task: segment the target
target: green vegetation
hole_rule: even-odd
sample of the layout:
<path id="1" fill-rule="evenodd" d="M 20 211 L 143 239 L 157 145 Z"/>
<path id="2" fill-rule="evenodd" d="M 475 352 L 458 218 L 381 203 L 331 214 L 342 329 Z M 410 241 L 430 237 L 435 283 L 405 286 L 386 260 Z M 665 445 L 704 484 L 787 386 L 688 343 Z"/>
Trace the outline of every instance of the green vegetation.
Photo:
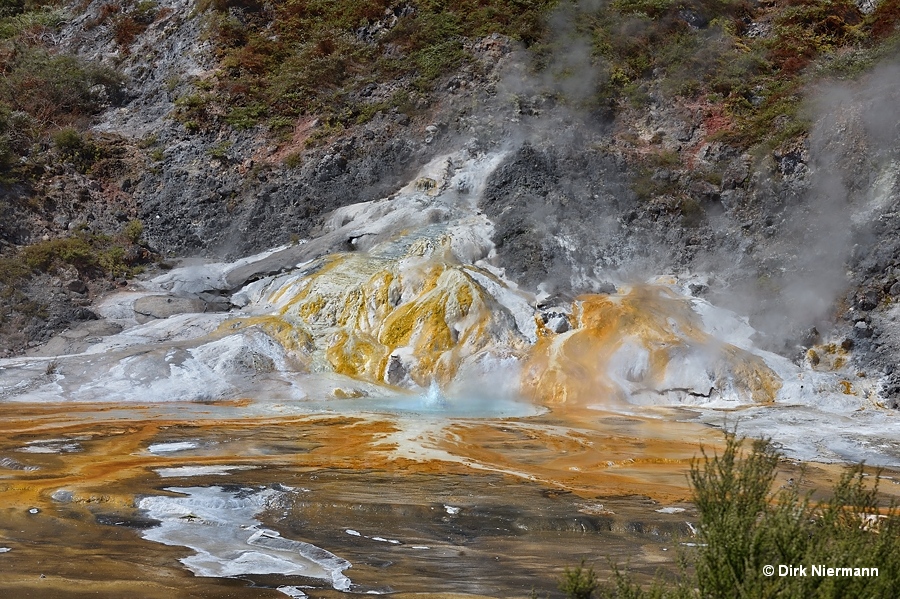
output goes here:
<path id="1" fill-rule="evenodd" d="M 24 262 L 29 268 L 42 271 L 47 271 L 61 263 L 71 265 L 80 271 L 84 271 L 97 266 L 98 260 L 92 246 L 86 238 L 80 236 L 71 238 L 45 241 L 26 247 L 23 251 Z"/>
<path id="2" fill-rule="evenodd" d="M 53 124 L 69 124 L 95 112 L 101 107 L 102 99 L 97 95 L 96 86 L 116 94 L 122 79 L 113 71 L 72 56 L 53 54 L 39 47 L 18 47 L 11 58 L 1 58 L 4 76 L 0 81 L 0 101 L 10 109 L 26 113 L 33 121 L 35 126 L 46 128 Z"/>
<path id="3" fill-rule="evenodd" d="M 770 148 L 806 132 L 810 122 L 799 110 L 803 86 L 816 76 L 856 76 L 899 45 L 900 0 L 884 0 L 871 15 L 863 15 L 852 0 L 787 0 L 783 3 L 752 3 L 745 0 L 612 0 L 606 3 L 547 0 L 415 0 L 402 6 L 390 0 L 333 2 L 322 0 L 296 0 L 273 4 L 255 0 L 198 0 L 196 12 L 205 16 L 207 37 L 217 49 L 221 70 L 211 79 L 195 82 L 199 92 L 179 99 L 177 116 L 192 131 L 227 124 L 242 130 L 266 122 L 274 132 L 301 115 L 315 115 L 330 126 L 364 123 L 379 112 L 401 107 L 393 97 L 360 96 L 359 91 L 373 82 L 397 80 L 406 99 L 401 110 L 408 114 L 427 100 L 437 81 L 472 59 L 467 41 L 496 32 L 508 36 L 530 48 L 537 70 L 553 67 L 552 61 L 569 53 L 573 43 L 587 45 L 593 67 L 586 73 L 568 66 L 553 75 L 576 80 L 593 90 L 588 98 L 560 98 L 606 111 L 645 104 L 655 83 L 665 95 L 701 99 L 725 106 L 719 121 L 707 129 L 714 138 L 747 148 L 765 142 Z M 551 10 L 562 10 L 571 26 L 553 29 L 546 24 Z"/>
<path id="4" fill-rule="evenodd" d="M 119 93 L 122 78 L 112 70 L 76 57 L 52 52 L 41 46 L 40 41 L 45 32 L 59 27 L 66 17 L 65 12 L 51 6 L 38 5 L 26 0 L 1 0 L 0 5 L 0 126 L 0 184 L 27 179 L 31 166 L 43 159 L 39 149 L 51 140 L 60 157 L 72 163 L 84 173 L 98 157 L 97 147 L 79 133 L 88 118 Z"/>
<path id="5" fill-rule="evenodd" d="M 217 46 L 221 68 L 214 82 L 215 93 L 181 100 L 177 117 L 192 128 L 212 127 L 221 118 L 235 128 L 248 128 L 267 119 L 273 123 L 284 123 L 284 119 L 313 114 L 335 126 L 335 120 L 344 126 L 365 121 L 390 104 L 374 97 L 371 102 L 355 102 L 351 93 L 374 81 L 404 80 L 405 93 L 429 91 L 439 78 L 470 59 L 463 40 L 497 32 L 532 45 L 543 33 L 543 16 L 555 0 L 465 0 L 458 2 L 419 0 L 401 7 L 389 0 L 332 2 L 325 0 L 298 0 L 270 5 L 254 0 L 200 0 L 195 9 L 206 16 L 207 37 Z M 240 22 L 228 10 L 242 8 L 244 17 Z M 214 103 L 221 103 L 218 110 L 211 110 Z"/>
<path id="6" fill-rule="evenodd" d="M 64 160 L 71 163 L 82 173 L 87 172 L 90 168 L 101 156 L 101 149 L 93 142 L 89 136 L 84 136 L 74 128 L 68 127 L 57 131 L 51 136 L 53 144 L 60 156 Z"/>
<path id="7" fill-rule="evenodd" d="M 146 252 L 129 252 L 128 250 L 140 241 L 143 231 L 143 227 L 140 221 L 134 220 L 128 223 L 116 238 L 104 235 L 80 231 L 71 237 L 44 241 L 25 247 L 21 253 L 21 262 L 30 269 L 43 272 L 53 272 L 58 268 L 65 265 L 74 267 L 80 274 L 93 277 L 102 276 L 133 276 L 141 271 L 140 263 L 146 261 Z"/>
<path id="8" fill-rule="evenodd" d="M 292 152 L 285 157 L 283 162 L 285 166 L 292 169 L 300 167 L 302 165 L 303 159 L 302 152 Z"/>
<path id="9" fill-rule="evenodd" d="M 0 258 L 0 286 L 2 286 L 4 291 L 12 291 L 20 281 L 24 280 L 29 274 L 29 268 L 25 265 L 23 261 L 12 258 Z"/>
<path id="10" fill-rule="evenodd" d="M 580 34 L 591 41 L 594 61 L 604 65 L 595 103 L 641 103 L 648 97 L 641 90 L 658 79 L 665 94 L 692 97 L 708 97 L 711 101 L 724 103 L 730 124 L 719 133 L 719 138 L 747 147 L 766 140 L 773 145 L 807 131 L 809 122 L 798 112 L 801 89 L 812 73 L 854 76 L 885 54 L 884 48 L 897 47 L 900 1 L 884 0 L 870 16 L 863 15 L 852 0 L 791 0 L 776 4 L 754 4 L 741 0 L 614 0 L 610 5 L 592 10 L 571 8 L 579 12 Z"/>
<path id="11" fill-rule="evenodd" d="M 7 0 L 1 0 L 0 5 L 0 40 L 9 40 L 22 32 L 31 31 L 38 31 L 42 29 L 58 27 L 66 18 L 65 11 L 47 6 L 36 6 L 30 10 L 25 10 L 24 2 L 18 2 Z"/>
<path id="12" fill-rule="evenodd" d="M 143 224 L 138 219 L 133 219 L 126 224 L 122 232 L 122 237 L 127 241 L 133 244 L 139 244 L 142 240 L 144 229 Z"/>
<path id="13" fill-rule="evenodd" d="M 136 2 L 128 0 L 117 2 L 110 2 L 101 6 L 97 14 L 90 22 L 86 23 L 86 27 L 91 28 L 106 24 L 112 26 L 113 37 L 122 53 L 126 55 L 130 53 L 130 46 L 138 36 L 146 30 L 148 26 L 161 16 L 171 13 L 171 8 L 158 9 L 158 3 L 153 0 L 140 0 Z"/>
<path id="14" fill-rule="evenodd" d="M 114 35 L 116 42 L 125 53 L 130 52 L 129 47 L 132 43 L 158 16 L 158 7 L 156 2 L 152 0 L 141 0 L 134 5 L 130 11 L 117 15 L 115 20 Z"/>
<path id="15" fill-rule="evenodd" d="M 744 442 L 732 433 L 726 435 L 726 447 L 721 455 L 707 455 L 691 464 L 690 480 L 699 517 L 695 551 L 684 554 L 681 575 L 676 581 L 659 578 L 647 589 L 634 582 L 628 573 L 615 568 L 612 583 L 598 588 L 598 596 L 626 599 L 769 597 L 790 598 L 840 598 L 845 597 L 894 598 L 900 577 L 900 513 L 895 504 L 885 507 L 879 504 L 877 476 L 869 477 L 861 465 L 848 469 L 836 484 L 829 500 L 814 502 L 810 493 L 801 493 L 802 480 L 773 489 L 781 456 L 770 441 L 754 441 L 748 454 L 743 451 Z M 592 577 L 583 567 L 566 572 L 561 587 L 571 599 L 586 599 Z M 817 576 L 809 567 L 815 564 L 846 568 L 878 568 L 878 576 Z M 807 566 L 807 576 L 766 575 L 763 567 L 769 565 Z"/>
<path id="16" fill-rule="evenodd" d="M 645 201 L 656 197 L 665 196 L 679 197 L 683 195 L 682 187 L 668 175 L 659 177 L 660 173 L 665 173 L 667 169 L 677 169 L 681 167 L 681 159 L 677 152 L 662 150 L 647 154 L 633 170 L 631 186 L 638 198 Z"/>
<path id="17" fill-rule="evenodd" d="M 26 292 L 33 276 L 39 273 L 55 274 L 62 270 L 74 268 L 80 277 L 88 279 L 102 277 L 130 277 L 140 273 L 145 264 L 158 257 L 142 246 L 143 226 L 137 219 L 127 223 L 117 235 L 111 236 L 88 232 L 84 226 L 69 237 L 42 241 L 23 248 L 15 253 L 0 257 L 0 335 L 10 335 L 9 326 L 16 327 L 21 318 L 47 318 L 46 307 L 30 298 Z"/>
<path id="18" fill-rule="evenodd" d="M 27 280 L 31 273 L 29 269 L 20 258 L 0 257 L 0 305 L 5 304 L 16 307 L 11 311 L 0 309 L 0 326 L 14 319 L 14 312 L 25 315 L 40 315 L 42 307 L 26 295 L 23 290 L 23 282 Z"/>
<path id="19" fill-rule="evenodd" d="M 228 151 L 234 143 L 229 140 L 223 140 L 208 150 L 209 155 L 213 158 L 221 160 L 227 158 Z"/>
<path id="20" fill-rule="evenodd" d="M 200 123 L 210 122 L 211 117 L 208 110 L 213 101 L 213 94 L 194 93 L 182 96 L 176 99 L 174 103 L 176 107 L 175 112 L 175 118 L 183 123 L 186 128 L 190 131 L 198 131 L 201 127 Z"/>
<path id="21" fill-rule="evenodd" d="M 564 573 L 559 583 L 559 589 L 570 599 L 590 599 L 600 585 L 592 567 L 585 567 L 585 563 L 583 559 L 581 564 L 573 568 L 565 568 Z"/>
<path id="22" fill-rule="evenodd" d="M 110 137 L 85 132 L 92 116 L 118 99 L 122 85 L 122 77 L 114 71 L 97 63 L 63 53 L 51 43 L 61 25 L 70 17 L 61 0 L 0 0 L 0 185 L 16 185 L 0 204 L 3 213 L 16 218 L 27 212 L 35 212 L 45 219 L 55 203 L 40 192 L 39 180 L 49 172 L 57 174 L 60 167 L 74 169 L 93 178 L 109 177 L 121 165 L 122 149 Z M 21 328 L 33 318 L 48 318 L 46 307 L 28 297 L 31 280 L 38 273 L 77 270 L 81 278 L 133 276 L 153 254 L 139 245 L 142 234 L 140 222 L 132 221 L 118 235 L 110 236 L 79 230 L 67 238 L 46 240 L 17 250 L 10 245 L 5 248 L 0 260 L 0 336 L 16 345 L 26 341 Z M 125 10 L 136 19 L 147 19 L 156 14 L 155 4 L 143 2 Z M 110 5 L 99 12 L 106 18 L 120 18 L 119 12 Z M 127 21 L 116 23 L 116 37 L 122 43 Z"/>

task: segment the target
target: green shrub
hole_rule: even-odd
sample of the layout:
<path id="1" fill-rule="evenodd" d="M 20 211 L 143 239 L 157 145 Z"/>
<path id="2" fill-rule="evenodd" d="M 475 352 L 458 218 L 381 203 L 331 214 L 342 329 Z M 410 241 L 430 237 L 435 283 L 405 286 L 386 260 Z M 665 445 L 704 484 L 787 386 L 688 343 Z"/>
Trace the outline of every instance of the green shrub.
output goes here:
<path id="1" fill-rule="evenodd" d="M 62 265 L 73 266 L 84 276 L 130 276 L 139 271 L 138 260 L 129 257 L 126 247 L 139 241 L 144 230 L 139 221 L 134 220 L 128 223 L 117 240 L 105 235 L 93 233 L 81 230 L 71 237 L 40 242 L 24 248 L 21 253 L 21 261 L 30 269 L 45 272 L 53 272 Z"/>
<path id="2" fill-rule="evenodd" d="M 639 199 L 646 200 L 665 195 L 674 196 L 679 194 L 683 190 L 677 180 L 670 178 L 660 177 L 660 169 L 676 169 L 681 167 L 681 157 L 677 152 L 670 150 L 661 150 L 647 154 L 643 157 L 641 165 L 632 170 L 631 187 Z"/>
<path id="3" fill-rule="evenodd" d="M 408 91 L 402 89 L 395 92 L 389 101 L 390 107 L 395 108 L 401 113 L 411 116 L 415 110 L 414 104 Z"/>
<path id="4" fill-rule="evenodd" d="M 612 4 L 615 9 L 625 14 L 645 15 L 651 18 L 655 18 L 663 15 L 673 7 L 679 3 L 672 0 L 614 0 Z"/>
<path id="5" fill-rule="evenodd" d="M 231 109 L 225 119 L 232 127 L 239 130 L 248 129 L 258 124 L 261 119 L 266 115 L 267 110 L 265 106 L 258 103 L 247 106 L 238 106 Z"/>
<path id="6" fill-rule="evenodd" d="M 357 124 L 363 124 L 370 121 L 378 112 L 386 112 L 390 107 L 388 102 L 377 102 L 373 103 L 367 103 L 359 105 L 354 109 L 357 115 L 355 120 Z"/>
<path id="7" fill-rule="evenodd" d="M 84 147 L 84 141 L 78 131 L 70 127 L 59 130 L 52 135 L 52 140 L 57 150 L 65 155 L 70 155 L 81 151 Z"/>
<path id="8" fill-rule="evenodd" d="M 900 577 L 900 512 L 893 502 L 886 508 L 879 503 L 877 474 L 869 486 L 863 465 L 849 468 L 835 485 L 830 499 L 819 503 L 812 501 L 812 492 L 801 494 L 802 479 L 773 491 L 778 463 L 782 457 L 770 441 L 752 441 L 749 453 L 743 452 L 744 440 L 728 432 L 723 454 L 710 456 L 704 452 L 702 460 L 695 460 L 689 471 L 694 500 L 699 516 L 695 552 L 685 556 L 686 563 L 680 579 L 668 584 L 659 578 L 650 589 L 642 589 L 624 572 L 614 569 L 614 585 L 602 587 L 601 596 L 622 598 L 675 597 L 730 598 L 734 597 L 825 598 L 861 597 L 886 599 L 895 597 Z M 878 568 L 878 576 L 835 577 L 817 576 L 810 567 L 815 564 L 846 568 Z M 765 575 L 764 566 L 807 566 L 807 576 Z"/>
<path id="9" fill-rule="evenodd" d="M 886 56 L 882 49 L 899 36 L 900 0 L 884 0 L 872 15 L 863 17 L 853 0 L 789 0 L 783 3 L 749 3 L 742 0 L 614 0 L 608 3 L 565 3 L 572 27 L 558 29 L 533 46 L 539 68 L 553 67 L 553 50 L 558 55 L 572 45 L 590 43 L 593 69 L 577 74 L 596 90 L 592 103 L 614 109 L 631 105 L 641 106 L 646 99 L 641 89 L 658 86 L 667 102 L 672 96 L 708 98 L 724 102 L 730 130 L 710 132 L 719 139 L 746 148 L 765 142 L 770 146 L 808 133 L 808 123 L 797 115 L 798 98 L 810 77 L 810 68 L 834 62 L 833 72 L 860 73 L 873 56 Z M 755 22 L 772 25 L 770 35 L 749 35 L 748 24 Z"/>
<path id="10" fill-rule="evenodd" d="M 125 240 L 133 244 L 139 244 L 143 236 L 144 228 L 140 220 L 134 219 L 128 222 L 123 229 L 122 236 Z"/>
<path id="11" fill-rule="evenodd" d="M 133 270 L 126 264 L 126 254 L 124 249 L 120 246 L 113 246 L 97 252 L 97 265 L 101 271 L 108 275 L 113 277 L 126 276 L 133 274 Z"/>
<path id="12" fill-rule="evenodd" d="M 19 282 L 26 278 L 29 273 L 29 269 L 25 263 L 20 259 L 16 258 L 12 258 L 0 257 L 0 285 L 10 290 L 18 286 Z"/>
<path id="13" fill-rule="evenodd" d="M 202 91 L 183 95 L 174 101 L 175 108 L 173 115 L 176 120 L 182 123 L 188 131 L 196 132 L 209 127 L 215 119 L 211 113 L 215 103 L 214 94 Z"/>
<path id="14" fill-rule="evenodd" d="M 75 166 L 80 172 L 87 172 L 94 163 L 101 157 L 102 151 L 89 137 L 83 135 L 73 128 L 69 127 L 56 132 L 51 136 L 54 146 L 61 157 Z"/>
<path id="15" fill-rule="evenodd" d="M 5 177 L 4 175 L 12 165 L 14 158 L 14 154 L 9 133 L 10 125 L 10 112 L 8 106 L 0 101 L 0 172 L 5 173 L 0 175 L 0 183 L 4 182 Z"/>
<path id="16" fill-rule="evenodd" d="M 56 265 L 61 263 L 73 266 L 81 272 L 95 268 L 98 264 L 98 256 L 89 243 L 83 237 L 73 237 L 73 238 L 49 240 L 26 247 L 23 251 L 24 262 L 30 268 L 41 271 L 50 271 Z"/>
<path id="17" fill-rule="evenodd" d="M 146 136 L 137 142 L 138 147 L 143 149 L 150 148 L 154 146 L 159 142 L 159 138 L 158 134 L 154 133 Z"/>
<path id="18" fill-rule="evenodd" d="M 15 40 L 9 43 L 8 51 L 0 52 L 0 128 L 0 166 L 4 167 L 0 179 L 7 182 L 28 179 L 30 172 L 41 171 L 33 166 L 42 159 L 31 151 L 35 143 L 45 144 L 49 131 L 56 131 L 51 137 L 58 156 L 72 163 L 85 173 L 100 156 L 100 149 L 87 138 L 81 136 L 74 127 L 116 98 L 121 82 L 120 76 L 113 71 L 73 56 L 52 53 L 34 44 Z M 28 11 L 15 18 L 23 18 L 34 14 Z M 31 157 L 22 162 L 21 157 Z"/>
<path id="19" fill-rule="evenodd" d="M 106 89 L 111 96 L 116 94 L 121 83 L 121 77 L 113 71 L 72 56 L 52 54 L 41 48 L 31 47 L 21 50 L 7 67 L 7 71 L 0 80 L 0 99 L 13 109 L 22 111 L 32 116 L 44 127 L 51 123 L 63 124 L 72 122 L 78 117 L 92 114 L 102 107 L 101 100 L 92 88 L 99 86 Z"/>
<path id="20" fill-rule="evenodd" d="M 213 158 L 221 160 L 227 157 L 228 150 L 232 147 L 233 143 L 229 140 L 223 140 L 212 147 L 208 150 L 208 154 Z"/>
<path id="21" fill-rule="evenodd" d="M 419 77 L 417 81 L 418 85 L 423 91 L 427 89 L 429 84 L 443 74 L 459 66 L 466 57 L 461 41 L 457 39 L 449 39 L 422 49 L 415 53 L 413 58 Z"/>
<path id="22" fill-rule="evenodd" d="M 4 11 L 4 3 L 0 1 L 0 40 L 12 39 L 22 33 L 33 32 L 42 28 L 57 28 L 65 22 L 67 15 L 64 10 L 47 7 L 40 7 L 33 10 L 14 12 Z"/>
<path id="23" fill-rule="evenodd" d="M 581 564 L 573 568 L 565 568 L 564 573 L 559 582 L 559 589 L 566 594 L 567 599 L 591 599 L 595 591 L 599 587 L 599 583 L 592 567 L 585 567 L 585 563 L 583 559 Z"/>
<path id="24" fill-rule="evenodd" d="M 705 212 L 699 201 L 692 197 L 685 197 L 680 199 L 679 207 L 682 219 L 682 224 L 687 227 L 691 228 L 700 226 L 705 220 Z"/>
<path id="25" fill-rule="evenodd" d="M 297 168 L 301 166 L 303 162 L 303 155 L 301 151 L 297 151 L 289 154 L 284 158 L 283 163 L 286 167 L 293 169 Z"/>
<path id="26" fill-rule="evenodd" d="M 133 13 L 136 19 L 147 24 L 152 23 L 156 17 L 158 12 L 158 3 L 154 0 L 140 0 L 133 10 Z"/>

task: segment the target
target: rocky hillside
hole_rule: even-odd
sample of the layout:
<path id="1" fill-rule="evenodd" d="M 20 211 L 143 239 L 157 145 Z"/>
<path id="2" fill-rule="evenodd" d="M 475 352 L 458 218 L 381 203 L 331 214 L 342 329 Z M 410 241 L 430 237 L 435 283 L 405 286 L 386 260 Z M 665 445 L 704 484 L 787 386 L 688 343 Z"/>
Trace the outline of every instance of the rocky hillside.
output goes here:
<path id="1" fill-rule="evenodd" d="M 861 376 L 883 376 L 883 396 L 889 403 L 900 395 L 900 375 L 891 371 L 900 351 L 894 298 L 900 297 L 900 215 L 898 211 L 898 0 L 775 1 L 637 0 L 558 2 L 546 0 L 412 1 L 94 0 L 71 4 L 0 0 L 0 350 L 9 356 L 41 343 L 78 320 L 92 319 L 91 300 L 142 272 L 191 256 L 231 258 L 311 237 L 335 208 L 388 196 L 432 158 L 463 147 L 473 155 L 505 149 L 509 155 L 488 181 L 480 209 L 494 222 L 497 262 L 524 287 L 544 293 L 551 304 L 583 291 L 601 291 L 622 281 L 667 273 L 693 277 L 694 292 L 750 316 L 767 346 L 795 359 L 824 365 L 852 357 Z M 349 238 L 321 251 L 353 247 Z"/>

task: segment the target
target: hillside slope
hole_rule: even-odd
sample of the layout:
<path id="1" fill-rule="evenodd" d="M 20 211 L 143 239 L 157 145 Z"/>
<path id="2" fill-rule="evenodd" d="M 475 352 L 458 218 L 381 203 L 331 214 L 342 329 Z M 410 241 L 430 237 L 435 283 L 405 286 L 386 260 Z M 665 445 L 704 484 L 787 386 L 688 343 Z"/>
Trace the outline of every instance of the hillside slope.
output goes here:
<path id="1" fill-rule="evenodd" d="M 480 207 L 495 224 L 496 262 L 525 287 L 557 300 L 649 275 L 672 273 L 692 278 L 694 293 L 749 315 L 769 349 L 825 367 L 850 351 L 861 375 L 882 378 L 882 395 L 889 404 L 900 395 L 895 300 L 900 294 L 900 241 L 898 237 L 897 25 L 900 7 L 896 0 L 764 2 L 630 1 L 562 3 L 534 0 L 471 2 L 287 2 L 159 0 L 42 5 L 6 0 L 0 6 L 0 163 L 0 286 L 0 348 L 9 356 L 41 343 L 76 320 L 90 320 L 90 301 L 145 268 L 165 267 L 174 257 L 234 257 L 313 236 L 334 208 L 389 196 L 432 158 L 462 147 L 473 154 L 507 150 L 509 155 L 488 182 Z M 343 240 L 330 249 L 346 249 L 354 240 Z"/>

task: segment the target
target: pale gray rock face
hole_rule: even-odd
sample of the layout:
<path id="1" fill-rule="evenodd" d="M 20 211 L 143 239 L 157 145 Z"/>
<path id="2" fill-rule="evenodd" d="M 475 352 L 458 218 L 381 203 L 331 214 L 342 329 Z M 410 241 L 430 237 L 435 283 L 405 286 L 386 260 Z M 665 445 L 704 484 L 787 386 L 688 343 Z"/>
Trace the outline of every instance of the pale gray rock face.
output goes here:
<path id="1" fill-rule="evenodd" d="M 163 319 L 177 314 L 194 313 L 201 313 L 209 311 L 209 304 L 200 298 L 187 298 L 168 296 L 147 296 L 134 301 L 134 312 L 139 323 L 145 323 L 152 319 Z"/>
<path id="2" fill-rule="evenodd" d="M 82 352 L 92 345 L 101 341 L 103 337 L 119 333 L 123 328 L 120 324 L 106 320 L 95 320 L 76 324 L 50 339 L 46 344 L 39 346 L 28 352 L 28 355 L 47 357 L 73 354 Z"/>
<path id="3" fill-rule="evenodd" d="M 880 0 L 855 0 L 855 5 L 859 8 L 860 12 L 866 15 L 872 14 L 876 9 L 880 2 Z"/>

